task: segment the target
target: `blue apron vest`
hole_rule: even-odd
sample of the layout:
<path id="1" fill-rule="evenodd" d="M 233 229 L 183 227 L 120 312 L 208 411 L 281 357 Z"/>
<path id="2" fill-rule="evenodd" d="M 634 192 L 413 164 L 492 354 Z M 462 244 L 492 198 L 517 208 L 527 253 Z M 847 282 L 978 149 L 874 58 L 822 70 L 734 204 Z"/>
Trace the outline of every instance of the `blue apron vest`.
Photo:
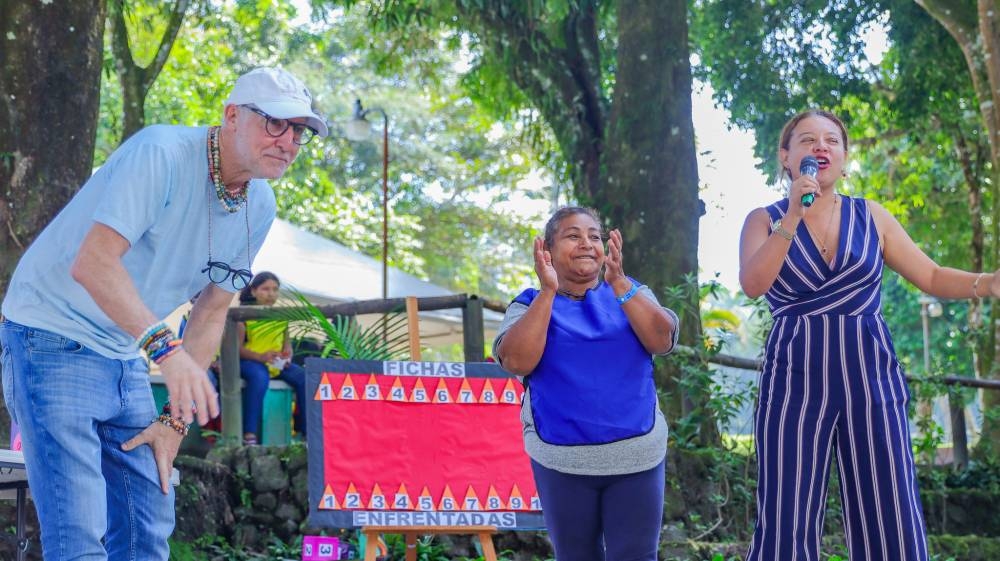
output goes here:
<path id="1" fill-rule="evenodd" d="M 657 405 L 652 356 L 642 345 L 617 301 L 610 285 L 603 282 L 596 288 L 588 291 L 582 302 L 556 295 L 548 328 L 546 346 L 540 361 L 525 381 L 529 388 L 531 410 L 537 433 L 544 442 L 556 445 L 594 445 L 622 440 L 648 433 L 653 427 Z M 532 288 L 521 293 L 514 301 L 529 306 L 539 292 Z"/>

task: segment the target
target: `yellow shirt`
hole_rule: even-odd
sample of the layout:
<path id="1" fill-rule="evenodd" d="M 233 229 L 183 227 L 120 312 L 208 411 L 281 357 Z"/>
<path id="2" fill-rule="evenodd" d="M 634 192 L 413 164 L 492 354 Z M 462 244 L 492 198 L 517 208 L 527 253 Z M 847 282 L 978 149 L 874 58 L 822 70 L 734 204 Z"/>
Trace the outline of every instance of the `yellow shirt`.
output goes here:
<path id="1" fill-rule="evenodd" d="M 284 349 L 285 338 L 288 326 L 288 321 L 262 320 L 252 320 L 246 322 L 246 339 L 245 348 L 256 353 L 264 353 L 272 351 L 280 352 Z M 280 374 L 280 370 L 267 363 L 270 376 L 274 378 Z"/>

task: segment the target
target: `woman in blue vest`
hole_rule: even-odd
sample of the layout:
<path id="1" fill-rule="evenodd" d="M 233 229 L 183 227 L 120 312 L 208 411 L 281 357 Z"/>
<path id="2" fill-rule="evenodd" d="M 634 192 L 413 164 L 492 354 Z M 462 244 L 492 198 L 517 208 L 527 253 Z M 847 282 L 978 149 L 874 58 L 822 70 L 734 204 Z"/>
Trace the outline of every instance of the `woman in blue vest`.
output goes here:
<path id="1" fill-rule="evenodd" d="M 650 290 L 624 274 L 619 230 L 610 231 L 607 256 L 603 244 L 603 230 L 595 210 L 567 206 L 555 212 L 546 225 L 544 239 L 535 239 L 534 258 L 540 289 L 527 288 L 510 304 L 494 344 L 494 354 L 504 369 L 523 378 L 526 388 L 522 417 L 525 448 L 530 457 L 544 517 L 557 558 L 574 561 L 608 560 L 656 560 L 662 519 L 667 426 L 659 407 L 653 376 L 653 355 L 671 352 L 677 340 L 678 320 L 675 313 L 660 306 Z"/>
<path id="2" fill-rule="evenodd" d="M 747 560 L 818 559 L 832 453 L 836 453 L 849 558 L 871 561 L 925 561 L 929 558 L 907 422 L 908 388 L 880 308 L 880 284 L 885 264 L 926 293 L 943 298 L 976 298 L 1000 295 L 1000 275 L 968 272 L 939 266 L 920 250 L 893 216 L 879 203 L 837 193 L 847 160 L 848 140 L 844 124 L 829 111 L 809 110 L 794 116 L 782 130 L 778 153 L 784 176 L 790 180 L 789 197 L 748 214 L 741 237 L 741 287 L 749 297 L 765 296 L 775 321 L 765 347 L 754 433 L 758 462 L 757 521 Z M 816 161 L 812 173 L 801 161 L 810 156 Z"/>

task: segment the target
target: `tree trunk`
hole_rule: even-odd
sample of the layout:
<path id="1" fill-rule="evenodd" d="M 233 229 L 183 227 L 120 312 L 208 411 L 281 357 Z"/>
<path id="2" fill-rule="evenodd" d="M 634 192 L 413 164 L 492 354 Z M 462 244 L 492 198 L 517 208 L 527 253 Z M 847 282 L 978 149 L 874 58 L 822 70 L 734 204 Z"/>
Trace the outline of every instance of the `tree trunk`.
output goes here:
<path id="1" fill-rule="evenodd" d="M 5 293 L 13 270 L 23 252 L 42 229 L 61 209 L 90 175 L 96 138 L 105 11 L 105 0 L 75 0 L 71 2 L 0 2 L 0 69 L 0 167 L 0 298 Z M 0 420 L 0 447 L 8 430 L 8 422 Z"/>
<path id="2" fill-rule="evenodd" d="M 991 210 L 992 246 L 984 250 L 984 266 L 989 270 L 994 269 L 1000 261 L 1000 244 L 997 237 L 1000 233 L 1000 185 L 1000 82 L 1000 15 L 994 2 L 989 0 L 980 0 L 975 4 L 968 2 L 954 2 L 947 0 L 914 0 L 922 7 L 952 35 L 964 54 L 978 99 L 983 122 L 989 134 L 990 156 L 992 164 L 992 181 L 988 186 L 993 204 Z M 977 453 L 992 455 L 1000 451 L 1000 419 L 986 413 Z M 991 298 L 988 304 L 993 320 L 987 339 L 994 342 L 993 349 L 986 349 L 992 359 L 987 361 L 983 373 L 985 378 L 996 378 L 995 366 L 1000 362 L 1000 339 L 996 337 L 1000 319 L 997 315 L 1000 310 Z M 1000 403 L 1000 392 L 985 392 L 983 403 L 985 412 L 996 411 Z"/>
<path id="3" fill-rule="evenodd" d="M 529 5 L 519 0 L 498 1 L 485 3 L 473 0 L 456 0 L 456 7 L 520 90 L 530 99 L 552 131 L 568 164 L 576 196 L 586 204 L 590 203 L 601 184 L 601 158 L 607 121 L 607 102 L 603 94 L 603 70 L 599 50 L 596 0 L 579 0 L 560 23 L 558 36 L 555 40 L 539 27 Z"/>
<path id="4" fill-rule="evenodd" d="M 178 34 L 190 0 L 177 0 L 171 5 L 168 24 L 152 61 L 146 68 L 135 63 L 129 44 L 128 27 L 126 21 L 126 7 L 123 0 L 113 0 L 112 5 L 112 47 L 115 65 L 122 89 L 124 124 L 121 141 L 125 140 L 145 126 L 145 117 L 144 110 L 146 97 L 156 78 L 169 58 L 169 54 Z"/>
<path id="5" fill-rule="evenodd" d="M 974 139 L 971 147 L 961 127 L 955 127 L 951 134 L 955 140 L 957 156 L 962 168 L 964 180 L 968 190 L 969 217 L 972 234 L 970 246 L 971 254 L 971 269 L 975 271 L 983 271 L 985 239 L 985 229 L 982 211 L 982 189 L 979 183 L 976 163 L 983 164 L 986 159 L 982 144 Z M 952 423 L 961 422 L 961 432 L 953 432 L 955 436 L 953 445 L 955 464 L 964 468 L 968 461 L 968 437 L 965 433 L 966 417 L 971 416 L 963 404 L 957 403 L 958 411 L 952 411 Z M 986 354 L 981 352 L 982 347 L 991 348 L 986 337 L 979 337 L 972 350 L 973 376 L 977 378 L 983 378 L 985 358 Z M 971 332 L 976 333 L 981 330 L 982 322 L 983 300 L 972 299 L 969 306 L 968 323 Z M 957 402 L 959 395 L 949 395 L 949 403 Z M 974 158 L 973 147 L 977 149 Z"/>
<path id="6" fill-rule="evenodd" d="M 699 218 L 704 212 L 698 196 L 698 180 L 692 112 L 692 80 L 688 44 L 687 3 L 683 0 L 623 0 L 618 3 L 618 42 L 615 92 L 601 167 L 607 171 L 593 200 L 613 227 L 621 228 L 624 240 L 623 255 L 626 272 L 650 286 L 661 299 L 672 288 L 696 281 Z M 707 398 L 707 388 L 694 379 L 680 387 L 678 369 L 672 368 L 657 382 L 669 392 L 668 415 L 673 419 L 695 414 L 700 422 L 699 445 L 713 445 L 718 439 L 713 417 L 700 408 Z M 697 289 L 683 291 L 685 300 L 677 310 L 682 317 L 681 341 L 700 349 L 701 328 Z"/>
<path id="7" fill-rule="evenodd" d="M 618 41 L 613 104 L 603 96 L 607 62 L 601 61 L 598 34 L 598 3 L 594 0 L 575 1 L 558 27 L 560 35 L 555 39 L 542 30 L 525 2 L 456 0 L 456 6 L 516 85 L 533 103 L 552 130 L 570 170 L 576 197 L 584 204 L 596 206 L 609 226 L 622 229 L 626 272 L 649 285 L 661 300 L 671 288 L 696 282 L 698 227 L 703 208 L 698 198 L 698 184 L 691 101 L 692 76 L 690 69 L 686 2 L 682 0 L 625 0 L 617 4 Z M 709 445 L 718 441 L 714 421 L 702 407 L 707 397 L 702 384 L 678 384 L 679 372 L 658 373 L 658 387 L 667 390 L 671 401 L 666 412 L 672 425 L 686 414 L 698 419 L 699 443 Z M 697 290 L 688 290 L 678 312 L 682 314 L 681 342 L 696 348 L 702 347 Z"/>

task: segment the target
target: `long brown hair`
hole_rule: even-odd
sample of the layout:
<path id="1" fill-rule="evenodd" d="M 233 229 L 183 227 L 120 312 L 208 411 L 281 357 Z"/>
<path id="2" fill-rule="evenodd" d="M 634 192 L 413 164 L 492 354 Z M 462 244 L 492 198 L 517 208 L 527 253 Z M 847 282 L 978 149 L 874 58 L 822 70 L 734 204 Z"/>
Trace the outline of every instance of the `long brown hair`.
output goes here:
<path id="1" fill-rule="evenodd" d="M 241 304 L 256 304 L 256 298 L 253 294 L 253 290 L 257 288 L 265 282 L 272 279 L 280 288 L 280 281 L 274 273 L 267 271 L 262 271 L 254 276 L 250 283 L 240 291 L 239 300 Z"/>

